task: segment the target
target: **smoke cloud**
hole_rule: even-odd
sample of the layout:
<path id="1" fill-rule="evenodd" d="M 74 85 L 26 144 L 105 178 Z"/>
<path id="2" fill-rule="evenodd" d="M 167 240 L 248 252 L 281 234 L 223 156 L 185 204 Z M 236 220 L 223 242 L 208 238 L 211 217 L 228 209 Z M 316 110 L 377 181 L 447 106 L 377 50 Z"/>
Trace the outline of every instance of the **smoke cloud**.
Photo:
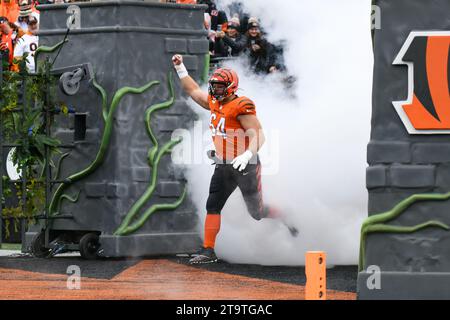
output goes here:
<path id="1" fill-rule="evenodd" d="M 360 226 L 367 213 L 367 193 L 365 187 L 366 147 L 369 140 L 370 127 L 372 71 L 373 63 L 370 32 L 370 0 L 287 0 L 283 1 L 263 0 L 245 0 L 245 8 L 254 16 L 259 17 L 270 41 L 286 40 L 285 58 L 289 73 L 297 77 L 294 99 L 282 83 L 280 75 L 271 75 L 264 78 L 251 75 L 245 67 L 244 61 L 237 61 L 227 65 L 237 71 L 240 76 L 240 94 L 250 98 L 256 103 L 258 115 L 268 139 L 261 152 L 263 167 L 263 189 L 265 202 L 282 210 L 300 230 L 299 238 L 293 238 L 282 224 L 272 220 L 254 221 L 247 212 L 240 191 L 236 191 L 229 200 L 222 214 L 222 228 L 217 240 L 216 252 L 219 257 L 233 263 L 247 263 L 267 265 L 303 265 L 305 251 L 322 250 L 328 252 L 328 264 L 339 265 L 357 264 Z M 189 164 L 188 169 L 189 188 L 203 222 L 206 214 L 205 207 L 210 181 L 214 168 L 205 161 L 201 165 Z M 208 131 L 209 113 L 191 103 L 203 121 L 203 132 Z M 204 154 L 209 147 L 204 142 L 202 148 L 191 152 Z M 227 0 L 220 0 L 219 7 L 232 2 Z M 200 136 L 200 140 L 211 139 Z"/>

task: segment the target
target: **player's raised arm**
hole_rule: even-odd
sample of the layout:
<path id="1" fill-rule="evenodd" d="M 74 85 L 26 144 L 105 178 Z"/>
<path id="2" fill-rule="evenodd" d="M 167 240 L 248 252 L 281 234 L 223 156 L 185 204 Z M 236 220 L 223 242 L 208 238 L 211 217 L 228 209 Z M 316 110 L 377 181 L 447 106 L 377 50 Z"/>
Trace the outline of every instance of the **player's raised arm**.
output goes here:
<path id="1" fill-rule="evenodd" d="M 188 72 L 183 62 L 182 56 L 177 54 L 172 57 L 172 61 L 179 77 L 184 91 L 198 104 L 209 111 L 208 94 L 203 91 L 193 78 L 189 76 Z"/>

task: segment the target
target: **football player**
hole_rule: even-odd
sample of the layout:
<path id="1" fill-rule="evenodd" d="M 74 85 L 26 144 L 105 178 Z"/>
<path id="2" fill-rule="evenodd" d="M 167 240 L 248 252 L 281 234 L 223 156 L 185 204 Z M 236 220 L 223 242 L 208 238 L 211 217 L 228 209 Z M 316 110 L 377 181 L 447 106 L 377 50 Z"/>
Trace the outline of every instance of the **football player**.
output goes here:
<path id="1" fill-rule="evenodd" d="M 204 92 L 195 81 L 189 76 L 181 55 L 174 55 L 172 60 L 181 82 L 182 87 L 187 94 L 199 105 L 210 112 L 210 127 L 215 147 L 216 166 L 215 171 L 211 180 L 206 208 L 207 214 L 204 229 L 205 233 L 203 247 L 197 255 L 190 260 L 190 264 L 200 264 L 213 263 L 218 261 L 214 251 L 216 238 L 220 230 L 221 220 L 221 212 L 228 198 L 237 188 L 241 190 L 249 213 L 256 220 L 268 218 L 272 219 L 283 218 L 279 213 L 263 204 L 261 180 L 261 165 L 258 156 L 258 152 L 264 143 L 265 139 L 261 124 L 256 115 L 256 107 L 252 100 L 244 96 L 240 97 L 236 94 L 239 86 L 239 81 L 237 73 L 230 69 L 217 69 L 210 78 L 208 92 Z M 292 235 L 296 236 L 298 232 L 296 228 L 285 223 Z"/>

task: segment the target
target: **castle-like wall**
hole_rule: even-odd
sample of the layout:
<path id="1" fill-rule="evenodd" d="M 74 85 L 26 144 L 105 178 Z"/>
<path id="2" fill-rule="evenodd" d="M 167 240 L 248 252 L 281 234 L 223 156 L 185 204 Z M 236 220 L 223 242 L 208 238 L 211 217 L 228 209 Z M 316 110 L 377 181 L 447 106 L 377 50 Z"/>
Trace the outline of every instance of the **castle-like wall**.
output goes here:
<path id="1" fill-rule="evenodd" d="M 159 210 L 152 214 L 141 227 L 131 232 L 120 233 L 119 228 L 132 207 L 150 187 L 153 170 L 158 170 L 157 185 L 151 197 L 131 221 L 130 225 L 138 220 L 147 209 L 156 204 L 173 204 L 182 198 L 185 192 L 186 181 L 181 169 L 174 167 L 168 154 L 163 156 L 157 167 L 149 163 L 149 151 L 155 146 L 147 131 L 145 115 L 150 106 L 167 101 L 170 97 L 168 78 L 173 69 L 171 58 L 174 53 L 185 54 L 185 63 L 192 76 L 199 81 L 205 67 L 208 44 L 203 26 L 204 6 L 197 6 L 127 1 L 107 1 L 88 3 L 77 3 L 78 8 L 65 5 L 41 5 L 40 46 L 51 46 L 67 37 L 68 41 L 63 47 L 54 65 L 56 69 L 74 65 L 90 63 L 94 72 L 97 83 L 103 87 L 108 95 L 108 109 L 115 93 L 123 87 L 141 87 L 154 80 L 161 83 L 140 94 L 127 94 L 122 100 L 113 115 L 111 139 L 103 162 L 93 173 L 69 186 L 65 193 L 72 196 L 79 193 L 78 202 L 63 201 L 59 215 L 72 215 L 74 219 L 55 219 L 50 227 L 55 230 L 101 231 L 102 252 L 106 256 L 120 256 L 160 254 L 191 251 L 199 245 L 195 208 L 187 195 L 175 210 Z M 105 123 L 102 111 L 102 97 L 91 83 L 84 83 L 78 94 L 69 97 L 60 94 L 61 99 L 71 108 L 75 110 L 75 114 L 58 116 L 52 131 L 64 144 L 75 143 L 75 147 L 62 162 L 60 179 L 65 178 L 88 167 L 94 160 L 104 137 Z M 171 140 L 173 130 L 190 127 L 195 116 L 187 104 L 177 81 L 174 77 L 175 103 L 151 115 L 150 125 L 159 145 L 158 151 Z M 86 117 L 86 128 L 85 139 L 74 140 L 76 117 Z M 75 9 L 77 21 L 72 21 L 73 28 L 67 33 L 67 22 Z M 51 60 L 55 57 L 54 53 L 49 56 Z M 44 53 L 39 59 L 46 59 Z"/>
<path id="2" fill-rule="evenodd" d="M 361 259 L 363 263 L 358 282 L 359 297 L 363 299 L 382 298 L 450 298 L 450 233 L 444 226 L 450 224 L 450 202 L 446 193 L 450 192 L 450 108 L 449 87 L 450 1 L 444 0 L 376 0 L 373 7 L 374 21 L 374 56 L 375 60 L 374 71 L 372 124 L 371 140 L 368 146 L 367 155 L 369 166 L 367 170 L 367 187 L 369 191 L 369 223 L 363 227 L 362 255 Z M 410 198 L 411 203 L 397 212 L 393 212 L 390 220 L 376 214 L 389 211 L 408 197 L 421 194 L 443 194 L 439 200 L 426 197 Z M 374 281 L 373 274 L 365 272 L 370 265 L 381 271 L 381 288 L 373 288 L 367 281 Z"/>

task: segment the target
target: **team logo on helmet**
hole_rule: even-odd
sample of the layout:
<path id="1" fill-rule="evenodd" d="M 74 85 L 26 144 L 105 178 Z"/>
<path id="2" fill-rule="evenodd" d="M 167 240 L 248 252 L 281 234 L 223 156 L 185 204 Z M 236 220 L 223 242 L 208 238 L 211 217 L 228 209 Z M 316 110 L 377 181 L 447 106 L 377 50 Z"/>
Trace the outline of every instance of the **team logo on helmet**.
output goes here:
<path id="1" fill-rule="evenodd" d="M 408 65 L 408 97 L 406 101 L 400 101 L 392 102 L 406 128 L 410 134 L 450 134 L 450 31 L 435 31 L 431 32 L 411 32 L 400 52 L 393 63 L 395 65 Z"/>

